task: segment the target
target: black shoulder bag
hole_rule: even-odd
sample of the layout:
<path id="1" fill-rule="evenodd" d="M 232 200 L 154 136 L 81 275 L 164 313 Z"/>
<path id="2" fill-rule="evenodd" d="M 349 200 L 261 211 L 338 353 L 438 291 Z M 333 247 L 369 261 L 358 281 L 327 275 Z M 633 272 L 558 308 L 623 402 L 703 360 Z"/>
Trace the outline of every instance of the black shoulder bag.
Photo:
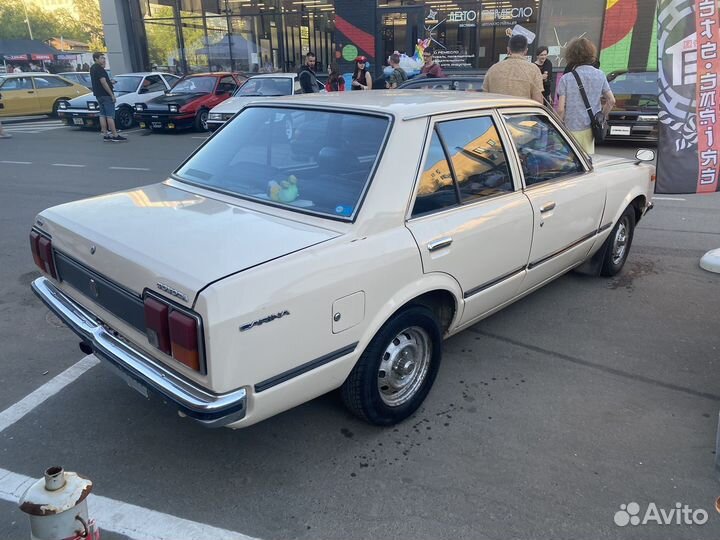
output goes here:
<path id="1" fill-rule="evenodd" d="M 577 72 L 573 68 L 572 73 L 575 78 L 588 115 L 591 123 L 591 128 L 595 142 L 603 142 L 605 138 L 607 130 L 607 120 L 601 109 L 598 113 L 593 114 L 585 89 Z"/>

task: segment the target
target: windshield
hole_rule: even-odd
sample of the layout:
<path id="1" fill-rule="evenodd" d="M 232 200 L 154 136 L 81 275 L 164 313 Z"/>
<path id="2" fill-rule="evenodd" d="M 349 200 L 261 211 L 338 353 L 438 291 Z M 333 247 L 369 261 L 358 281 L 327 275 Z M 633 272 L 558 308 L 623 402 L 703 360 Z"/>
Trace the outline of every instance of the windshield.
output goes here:
<path id="1" fill-rule="evenodd" d="M 119 76 L 114 79 L 113 87 L 114 93 L 127 93 L 136 91 L 142 77 L 128 76 Z"/>
<path id="2" fill-rule="evenodd" d="M 189 93 L 210 93 L 214 91 L 215 85 L 217 79 L 214 77 L 190 77 L 181 80 L 171 88 L 172 94 Z"/>
<path id="3" fill-rule="evenodd" d="M 282 205 L 292 209 L 348 219 L 352 218 L 357 210 L 387 133 L 389 120 L 384 117 L 328 111 L 266 107 L 248 107 L 228 124 L 175 173 L 180 179 L 206 187 L 213 188 L 265 203 Z"/>
<path id="4" fill-rule="evenodd" d="M 273 96 L 288 95 L 292 94 L 292 79 L 286 77 L 282 78 L 278 77 L 268 78 L 251 78 L 242 86 L 237 91 L 235 95 L 240 97 L 259 96 Z"/>

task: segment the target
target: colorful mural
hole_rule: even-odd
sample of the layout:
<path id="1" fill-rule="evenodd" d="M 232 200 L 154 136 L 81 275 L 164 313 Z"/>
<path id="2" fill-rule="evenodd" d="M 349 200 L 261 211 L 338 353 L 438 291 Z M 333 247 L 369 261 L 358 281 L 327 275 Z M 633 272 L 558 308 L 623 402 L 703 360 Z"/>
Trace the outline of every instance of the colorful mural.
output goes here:
<path id="1" fill-rule="evenodd" d="M 601 68 L 606 72 L 631 68 L 657 70 L 657 5 L 656 0 L 607 0 L 600 51 L 600 58 Z"/>

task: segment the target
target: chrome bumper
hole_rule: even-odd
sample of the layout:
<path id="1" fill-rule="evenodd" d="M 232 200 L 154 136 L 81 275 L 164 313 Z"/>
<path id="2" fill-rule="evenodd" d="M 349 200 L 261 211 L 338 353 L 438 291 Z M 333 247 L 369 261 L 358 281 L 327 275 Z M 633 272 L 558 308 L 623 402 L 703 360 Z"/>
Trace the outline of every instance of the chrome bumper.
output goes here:
<path id="1" fill-rule="evenodd" d="M 32 290 L 46 305 L 86 343 L 90 346 L 98 357 L 109 362 L 120 371 L 121 376 L 127 377 L 175 405 L 181 413 L 208 427 L 220 427 L 242 419 L 246 415 L 247 397 L 245 388 L 224 394 L 212 394 L 193 383 L 177 375 L 150 357 L 119 339 L 97 322 L 94 316 L 56 288 L 47 278 L 41 277 L 32 282 Z"/>

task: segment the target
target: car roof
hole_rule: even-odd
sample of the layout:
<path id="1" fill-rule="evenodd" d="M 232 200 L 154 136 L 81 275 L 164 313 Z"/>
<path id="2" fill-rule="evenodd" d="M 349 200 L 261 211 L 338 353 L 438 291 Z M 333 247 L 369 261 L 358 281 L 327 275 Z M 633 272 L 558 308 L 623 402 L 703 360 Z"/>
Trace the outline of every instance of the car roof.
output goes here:
<path id="1" fill-rule="evenodd" d="M 21 73 L 3 73 L 2 76 L 8 78 L 28 77 L 43 76 L 49 76 L 47 75 L 56 76 L 60 74 L 54 74 L 47 72 L 23 72 Z"/>
<path id="2" fill-rule="evenodd" d="M 251 79 L 260 78 L 294 78 L 298 75 L 296 73 L 282 72 L 272 73 L 254 74 L 250 76 Z"/>
<path id="3" fill-rule="evenodd" d="M 64 76 L 69 75 L 89 75 L 89 72 L 85 71 L 72 71 L 70 72 L 61 72 L 56 74 L 59 75 Z"/>
<path id="4" fill-rule="evenodd" d="M 336 92 L 303 94 L 273 98 L 271 105 L 282 104 L 316 106 L 331 108 L 351 109 L 364 112 L 389 113 L 406 120 L 433 115 L 493 107 L 527 106 L 540 107 L 539 103 L 533 100 L 491 93 L 433 90 L 425 91 L 397 90 L 376 90 L 368 92 Z"/>

